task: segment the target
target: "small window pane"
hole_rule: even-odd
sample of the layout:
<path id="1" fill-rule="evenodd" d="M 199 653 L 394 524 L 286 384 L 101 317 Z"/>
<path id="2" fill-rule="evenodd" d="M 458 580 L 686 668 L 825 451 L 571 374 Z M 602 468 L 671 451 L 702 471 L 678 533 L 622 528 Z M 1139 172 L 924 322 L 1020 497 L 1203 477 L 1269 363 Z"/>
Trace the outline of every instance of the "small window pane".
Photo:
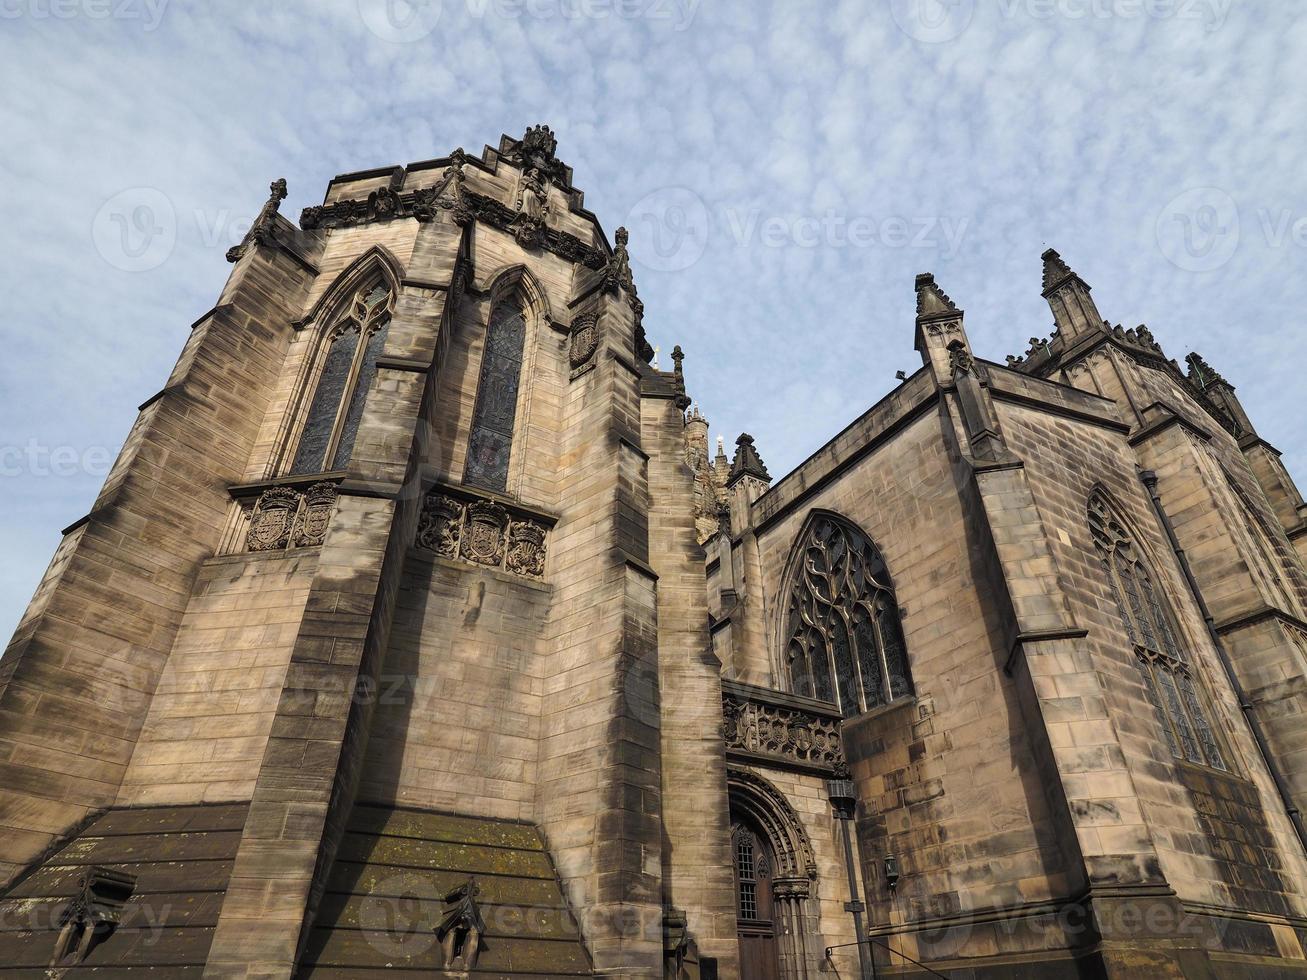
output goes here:
<path id="1" fill-rule="evenodd" d="M 502 492 L 506 487 L 523 355 L 525 319 L 517 305 L 504 303 L 496 307 L 491 316 L 484 348 L 464 482 Z"/>
<path id="2" fill-rule="evenodd" d="M 1192 680 L 1188 675 L 1179 675 L 1179 683 L 1183 699 L 1193 723 L 1199 741 L 1210 765 L 1221 770 L 1226 768 L 1223 758 Z"/>
<path id="3" fill-rule="evenodd" d="M 384 347 L 389 325 L 388 322 L 372 334 L 368 341 L 343 426 L 331 468 L 335 470 L 344 468 L 351 458 L 367 397 L 377 369 L 377 361 Z"/>
<path id="4" fill-rule="evenodd" d="M 1180 743 L 1184 759 L 1202 764 L 1204 759 L 1199 749 L 1198 744 L 1181 703 L 1173 674 L 1165 668 L 1159 667 L 1155 670 L 1163 695 L 1163 700 Z"/>
<path id="5" fill-rule="evenodd" d="M 320 472 L 323 468 L 325 454 L 332 435 L 350 373 L 359 338 L 357 329 L 351 327 L 342 332 L 332 343 L 305 424 L 291 472 L 295 474 Z"/>

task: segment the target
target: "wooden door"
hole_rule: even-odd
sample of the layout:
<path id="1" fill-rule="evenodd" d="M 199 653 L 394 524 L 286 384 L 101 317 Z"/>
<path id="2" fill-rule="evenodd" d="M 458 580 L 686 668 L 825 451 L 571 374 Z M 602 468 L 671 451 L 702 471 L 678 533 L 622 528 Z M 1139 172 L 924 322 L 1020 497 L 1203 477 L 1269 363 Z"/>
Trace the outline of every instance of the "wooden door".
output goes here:
<path id="1" fill-rule="evenodd" d="M 765 839 L 746 824 L 736 824 L 732 831 L 741 971 L 742 980 L 779 980 L 779 966 L 773 910 L 772 882 L 773 864 Z"/>

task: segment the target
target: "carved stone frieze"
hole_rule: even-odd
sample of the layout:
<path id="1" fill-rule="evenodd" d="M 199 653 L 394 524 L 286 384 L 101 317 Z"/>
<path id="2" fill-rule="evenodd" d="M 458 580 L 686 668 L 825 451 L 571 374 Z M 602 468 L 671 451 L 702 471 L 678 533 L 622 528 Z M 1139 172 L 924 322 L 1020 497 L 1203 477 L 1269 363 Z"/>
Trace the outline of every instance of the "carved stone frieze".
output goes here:
<path id="1" fill-rule="evenodd" d="M 282 550 L 291 547 L 314 547 L 323 544 L 337 495 L 336 484 L 324 481 L 312 485 L 303 491 L 287 486 L 278 486 L 267 489 L 258 498 L 251 513 L 249 528 L 246 537 L 246 550 L 253 552 Z"/>
<path id="2" fill-rule="evenodd" d="M 839 719 L 731 693 L 723 693 L 723 733 L 727 751 L 831 770 L 844 761 Z"/>
<path id="3" fill-rule="evenodd" d="M 530 515 L 512 510 L 495 501 L 472 497 L 465 491 L 456 491 L 460 496 L 438 488 L 430 490 L 424 499 L 416 537 L 417 547 L 443 558 L 457 559 L 479 565 L 501 569 L 517 575 L 534 578 L 543 577 L 547 545 L 548 527 Z"/>

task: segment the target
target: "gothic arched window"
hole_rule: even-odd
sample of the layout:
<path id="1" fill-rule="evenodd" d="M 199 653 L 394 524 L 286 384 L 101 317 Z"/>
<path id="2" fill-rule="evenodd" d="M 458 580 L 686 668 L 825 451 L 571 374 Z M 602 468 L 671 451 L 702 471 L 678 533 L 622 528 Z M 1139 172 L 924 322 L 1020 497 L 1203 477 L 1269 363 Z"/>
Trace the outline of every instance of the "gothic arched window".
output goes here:
<path id="1" fill-rule="evenodd" d="M 502 492 L 506 488 L 523 356 L 526 327 L 524 312 L 516 300 L 500 302 L 493 307 L 482 357 L 476 404 L 473 415 L 464 480 L 466 484 Z"/>
<path id="2" fill-rule="evenodd" d="M 360 288 L 355 293 L 341 322 L 333 326 L 322 370 L 305 422 L 291 470 L 292 474 L 312 473 L 343 468 L 350 460 L 370 385 L 375 375 L 377 360 L 384 347 L 391 314 L 391 292 L 385 284 L 374 283 Z"/>
<path id="3" fill-rule="evenodd" d="M 837 703 L 845 715 L 853 715 L 911 693 L 912 685 L 896 600 L 883 559 L 873 543 L 852 525 L 833 516 L 819 515 L 811 522 L 797 546 L 796 567 L 789 601 L 786 652 L 792 688 L 796 693 Z"/>
<path id="4" fill-rule="evenodd" d="M 1178 640 L 1179 634 L 1172 612 L 1156 585 L 1137 545 L 1102 494 L 1095 493 L 1089 502 L 1089 523 L 1099 558 L 1144 682 L 1144 686 L 1174 756 L 1220 769 L 1226 768 L 1202 695 L 1199 691 L 1192 667 Z"/>

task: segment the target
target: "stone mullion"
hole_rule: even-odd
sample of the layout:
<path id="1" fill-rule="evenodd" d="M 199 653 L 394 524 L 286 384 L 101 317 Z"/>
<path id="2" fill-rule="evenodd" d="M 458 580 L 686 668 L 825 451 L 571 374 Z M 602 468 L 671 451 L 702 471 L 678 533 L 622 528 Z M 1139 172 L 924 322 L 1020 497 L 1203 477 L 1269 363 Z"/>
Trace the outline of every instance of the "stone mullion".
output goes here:
<path id="1" fill-rule="evenodd" d="M 428 287 L 404 287 L 398 297 L 386 349 L 368 396 L 347 478 L 321 547 L 317 569 L 294 646 L 206 967 L 205 977 L 291 977 L 349 814 L 357 785 L 406 552 L 415 535 L 421 498 L 415 467 L 426 432 L 420 427 L 439 365 L 433 363 L 446 292 Z M 442 259 L 450 270 L 460 239 L 456 229 L 432 222 L 418 233 L 436 242 L 424 251 L 432 266 Z M 369 482 L 362 494 L 347 485 L 356 474 Z M 423 268 L 408 271 L 428 279 L 435 271 Z"/>

